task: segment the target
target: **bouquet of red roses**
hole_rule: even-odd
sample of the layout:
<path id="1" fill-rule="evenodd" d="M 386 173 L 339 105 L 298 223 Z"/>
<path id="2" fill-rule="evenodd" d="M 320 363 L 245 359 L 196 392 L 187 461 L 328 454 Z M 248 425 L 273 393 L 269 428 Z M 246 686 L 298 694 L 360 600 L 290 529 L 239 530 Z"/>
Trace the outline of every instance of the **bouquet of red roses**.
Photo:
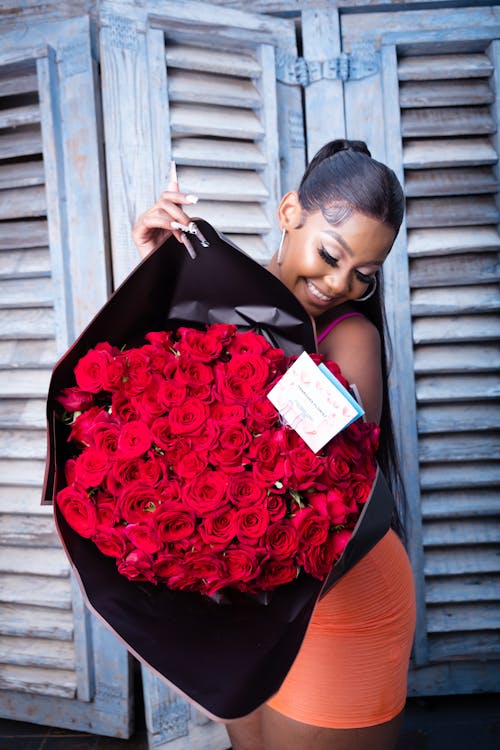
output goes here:
<path id="1" fill-rule="evenodd" d="M 103 554 L 116 558 L 119 573 L 132 580 L 166 584 L 169 588 L 196 591 L 211 595 L 227 587 L 253 593 L 271 589 L 295 579 L 301 569 L 322 581 L 344 549 L 370 492 L 376 472 L 377 425 L 356 421 L 334 438 L 316 455 L 295 431 L 283 423 L 267 395 L 295 358 L 270 345 L 261 334 L 238 331 L 235 325 L 213 324 L 204 331 L 183 327 L 175 334 L 163 331 L 147 333 L 145 345 L 123 351 L 104 342 L 87 352 L 75 365 L 76 386 L 64 389 L 57 399 L 65 408 L 75 455 L 67 460 L 65 470 L 67 485 L 57 493 L 57 503 L 64 517 L 77 533 L 92 540 Z M 346 385 L 335 362 L 328 361 L 327 368 Z"/>

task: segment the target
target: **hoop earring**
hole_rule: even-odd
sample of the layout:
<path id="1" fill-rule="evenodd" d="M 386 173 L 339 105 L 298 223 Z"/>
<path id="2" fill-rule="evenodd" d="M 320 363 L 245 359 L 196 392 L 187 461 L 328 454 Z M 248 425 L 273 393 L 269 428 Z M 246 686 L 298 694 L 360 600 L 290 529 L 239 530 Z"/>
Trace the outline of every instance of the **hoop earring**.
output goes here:
<path id="1" fill-rule="evenodd" d="M 364 302 L 371 298 L 374 294 L 377 288 L 377 280 L 376 276 L 373 276 L 373 282 L 372 287 L 368 293 L 367 293 L 363 296 L 354 300 L 354 301 L 359 302 Z"/>
<path id="2" fill-rule="evenodd" d="M 280 242 L 277 254 L 277 265 L 280 266 L 282 262 L 282 258 L 284 241 L 286 234 L 286 229 L 283 228 Z"/>

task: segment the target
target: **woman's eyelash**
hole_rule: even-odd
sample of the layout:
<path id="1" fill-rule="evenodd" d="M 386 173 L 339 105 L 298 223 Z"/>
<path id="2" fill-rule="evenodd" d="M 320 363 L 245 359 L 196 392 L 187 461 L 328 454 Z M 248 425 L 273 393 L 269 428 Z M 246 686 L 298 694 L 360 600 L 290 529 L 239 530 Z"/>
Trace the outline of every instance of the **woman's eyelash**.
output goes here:
<path id="1" fill-rule="evenodd" d="M 336 267 L 338 264 L 338 260 L 332 256 L 321 246 L 319 253 L 322 259 L 332 267 Z M 356 271 L 356 275 L 359 281 L 367 284 L 371 282 L 372 276 L 370 275 L 364 274 L 359 271 Z"/>
<path id="2" fill-rule="evenodd" d="M 325 262 L 334 267 L 336 267 L 338 263 L 338 260 L 332 256 L 322 247 L 321 246 L 319 253 L 321 257 Z"/>

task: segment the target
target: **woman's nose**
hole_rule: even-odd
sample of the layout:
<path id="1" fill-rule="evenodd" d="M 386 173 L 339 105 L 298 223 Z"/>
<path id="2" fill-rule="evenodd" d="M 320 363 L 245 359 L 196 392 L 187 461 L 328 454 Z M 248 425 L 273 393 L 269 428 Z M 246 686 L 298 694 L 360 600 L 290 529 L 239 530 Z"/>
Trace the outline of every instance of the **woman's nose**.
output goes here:
<path id="1" fill-rule="evenodd" d="M 341 272 L 338 268 L 335 271 L 329 274 L 325 279 L 325 283 L 327 287 L 327 292 L 329 296 L 334 296 L 342 294 L 347 294 L 350 292 L 351 284 L 349 273 Z"/>

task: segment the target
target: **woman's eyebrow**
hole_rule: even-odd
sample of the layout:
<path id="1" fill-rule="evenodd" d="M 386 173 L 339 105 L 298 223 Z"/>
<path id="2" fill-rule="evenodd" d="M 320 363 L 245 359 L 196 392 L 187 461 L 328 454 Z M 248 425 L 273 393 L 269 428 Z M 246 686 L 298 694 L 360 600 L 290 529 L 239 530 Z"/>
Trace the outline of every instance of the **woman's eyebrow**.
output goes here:
<path id="1" fill-rule="evenodd" d="M 323 233 L 332 236 L 342 247 L 351 257 L 355 254 L 350 247 L 346 242 L 343 237 L 333 230 L 323 230 Z"/>

